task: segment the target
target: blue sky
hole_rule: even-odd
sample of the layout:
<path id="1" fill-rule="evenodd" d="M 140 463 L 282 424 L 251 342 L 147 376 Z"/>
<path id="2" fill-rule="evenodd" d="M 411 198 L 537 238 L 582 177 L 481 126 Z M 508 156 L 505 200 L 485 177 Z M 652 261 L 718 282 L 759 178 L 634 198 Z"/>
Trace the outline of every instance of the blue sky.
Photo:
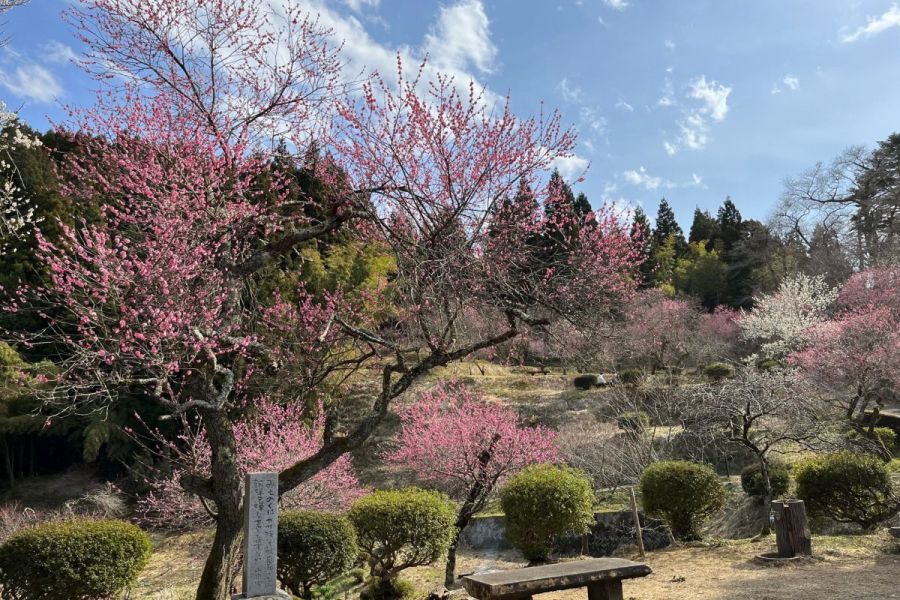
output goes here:
<path id="1" fill-rule="evenodd" d="M 643 206 L 653 215 L 660 196 L 668 197 L 685 228 L 696 205 L 712 211 L 730 194 L 746 217 L 764 219 L 780 195 L 783 180 L 853 144 L 872 144 L 900 128 L 900 4 L 887 0 L 447 0 L 440 2 L 403 0 L 311 0 L 307 3 L 345 40 L 350 69 L 371 68 L 391 71 L 398 51 L 413 66 L 428 52 L 432 67 L 454 72 L 460 80 L 471 78 L 495 95 L 511 94 L 515 112 L 536 112 L 540 101 L 559 108 L 580 133 L 576 157 L 560 166 L 565 175 L 576 176 L 590 163 L 584 182 L 577 184 L 597 206 L 605 199 Z M 4 27 L 12 42 L 0 52 L 0 97 L 37 129 L 65 119 L 63 106 L 91 103 L 93 83 L 69 62 L 81 49 L 59 14 L 69 0 L 32 0 L 30 5 L 8 13 Z"/>

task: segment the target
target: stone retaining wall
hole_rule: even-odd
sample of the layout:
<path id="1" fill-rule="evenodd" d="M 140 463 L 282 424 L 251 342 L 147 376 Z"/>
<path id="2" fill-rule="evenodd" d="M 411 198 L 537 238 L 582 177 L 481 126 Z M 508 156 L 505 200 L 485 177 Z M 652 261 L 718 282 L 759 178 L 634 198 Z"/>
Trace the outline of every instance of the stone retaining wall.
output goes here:
<path id="1" fill-rule="evenodd" d="M 557 541 L 557 550 L 562 553 L 571 554 L 583 553 L 590 556 L 607 556 L 613 553 L 621 546 L 635 544 L 632 513 L 628 511 L 595 512 L 595 523 L 590 533 L 586 536 L 566 536 Z M 474 517 L 462 533 L 462 542 L 466 547 L 477 550 L 498 550 L 512 548 L 505 536 L 504 516 L 499 515 Z M 646 519 L 642 513 L 640 517 L 643 530 L 643 541 L 647 551 L 663 548 L 669 545 L 669 537 L 661 521 Z"/>

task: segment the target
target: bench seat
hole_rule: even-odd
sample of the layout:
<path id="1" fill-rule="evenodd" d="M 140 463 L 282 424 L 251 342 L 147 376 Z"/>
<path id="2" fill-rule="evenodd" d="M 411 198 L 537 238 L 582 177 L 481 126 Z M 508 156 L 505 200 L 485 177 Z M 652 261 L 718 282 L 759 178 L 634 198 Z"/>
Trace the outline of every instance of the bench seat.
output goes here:
<path id="1" fill-rule="evenodd" d="M 653 571 L 645 564 L 617 558 L 599 558 L 572 561 L 467 576 L 463 578 L 463 584 L 469 594 L 480 600 L 520 600 L 527 599 L 534 595 L 549 592 L 583 587 L 587 587 L 589 600 L 622 600 L 621 580 L 647 576 Z"/>

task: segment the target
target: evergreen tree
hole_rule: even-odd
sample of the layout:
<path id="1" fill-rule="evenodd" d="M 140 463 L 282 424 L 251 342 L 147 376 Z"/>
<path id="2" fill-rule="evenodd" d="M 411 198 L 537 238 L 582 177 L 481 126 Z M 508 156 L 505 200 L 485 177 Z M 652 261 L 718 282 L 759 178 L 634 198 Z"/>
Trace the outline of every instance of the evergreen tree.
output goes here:
<path id="1" fill-rule="evenodd" d="M 704 242 L 707 250 L 713 249 L 716 240 L 720 237 L 719 223 L 711 216 L 708 211 L 701 211 L 698 206 L 695 210 L 692 224 L 690 229 L 688 241 L 691 244 Z"/>
<path id="2" fill-rule="evenodd" d="M 671 207 L 664 197 L 660 202 L 658 210 L 654 229 L 652 234 L 654 251 L 663 246 L 671 236 L 674 240 L 674 249 L 677 257 L 683 256 L 687 250 L 687 243 L 685 240 L 683 231 L 677 221 Z"/>
<path id="3" fill-rule="evenodd" d="M 639 276 L 642 287 L 650 287 L 653 282 L 653 276 L 656 266 L 652 252 L 652 230 L 647 215 L 641 207 L 637 207 L 634 211 L 633 216 L 633 220 L 630 233 L 633 238 L 640 232 L 641 238 L 640 247 L 639 251 L 643 261 L 639 268 Z"/>
<path id="4" fill-rule="evenodd" d="M 587 221 L 587 217 L 591 214 L 593 210 L 589 200 L 584 192 L 579 192 L 574 201 L 574 210 L 580 217 L 582 222 L 590 226 L 596 225 L 596 220 L 592 217 Z"/>
<path id="5" fill-rule="evenodd" d="M 674 282 L 677 290 L 695 297 L 699 300 L 704 307 L 711 310 L 722 303 L 726 288 L 728 272 L 728 267 L 722 260 L 717 250 L 707 250 L 704 243 L 700 242 L 690 245 L 686 256 L 678 260 L 674 275 Z"/>
<path id="6" fill-rule="evenodd" d="M 719 238 L 722 242 L 722 247 L 727 261 L 728 255 L 741 237 L 742 231 L 742 216 L 730 197 L 726 197 L 726 199 L 718 211 L 717 217 L 717 221 L 719 232 Z"/>

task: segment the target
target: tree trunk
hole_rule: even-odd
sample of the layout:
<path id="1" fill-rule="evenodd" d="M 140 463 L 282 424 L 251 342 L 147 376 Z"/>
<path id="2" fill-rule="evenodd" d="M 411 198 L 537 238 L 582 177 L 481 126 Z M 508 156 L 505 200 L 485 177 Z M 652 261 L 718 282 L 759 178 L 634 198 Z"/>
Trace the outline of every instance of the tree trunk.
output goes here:
<path id="1" fill-rule="evenodd" d="M 2 444 L 4 467 L 6 472 L 10 490 L 14 490 L 15 480 L 15 476 L 13 468 L 12 459 L 8 441 L 7 440 L 7 435 L 3 434 L 0 440 L 2 440 Z"/>
<path id="2" fill-rule="evenodd" d="M 455 582 L 456 555 L 462 529 L 456 527 L 453 539 L 448 550 L 445 569 L 445 578 L 444 585 L 449 589 Z"/>
<path id="3" fill-rule="evenodd" d="M 235 566 L 240 556 L 243 529 L 242 506 L 243 489 L 241 473 L 237 461 L 237 452 L 232 425 L 224 411 L 204 409 L 201 414 L 211 449 L 211 476 L 212 496 L 217 508 L 216 530 L 212 548 L 206 562 L 197 591 L 196 600 L 229 600 L 235 572 Z"/>
<path id="4" fill-rule="evenodd" d="M 773 503 L 775 518 L 776 542 L 779 556 L 783 558 L 789 558 L 799 555 L 811 556 L 811 535 L 808 524 L 804 502 L 800 500 L 787 500 Z"/>
<path id="5" fill-rule="evenodd" d="M 445 572 L 445 587 L 450 588 L 455 582 L 456 552 L 462 532 L 475 513 L 480 500 L 490 493 L 494 483 L 488 481 L 488 476 L 486 469 L 492 458 L 495 446 L 500 439 L 499 434 L 494 434 L 488 447 L 479 454 L 478 459 L 479 469 L 473 485 L 470 489 L 459 511 L 455 525 L 454 537 L 448 551 Z"/>
<path id="6" fill-rule="evenodd" d="M 770 520 L 769 516 L 772 508 L 773 494 L 769 470 L 768 458 L 764 455 L 759 455 L 760 472 L 763 479 L 764 487 L 764 495 L 763 499 L 764 507 L 764 524 L 761 533 L 763 535 L 770 535 Z"/>

